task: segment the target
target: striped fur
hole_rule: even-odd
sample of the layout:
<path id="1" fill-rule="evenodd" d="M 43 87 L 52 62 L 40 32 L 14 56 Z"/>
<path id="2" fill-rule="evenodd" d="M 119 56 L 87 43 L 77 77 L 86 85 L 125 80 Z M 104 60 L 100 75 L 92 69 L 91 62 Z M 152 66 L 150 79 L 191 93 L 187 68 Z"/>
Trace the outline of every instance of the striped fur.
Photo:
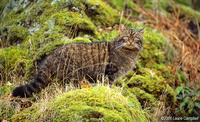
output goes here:
<path id="1" fill-rule="evenodd" d="M 103 76 L 107 76 L 111 83 L 118 77 L 123 74 L 132 69 L 135 63 L 135 59 L 138 53 L 142 48 L 142 31 L 136 31 L 129 29 L 131 30 L 126 31 L 113 41 L 111 42 L 95 42 L 87 44 L 83 43 L 77 43 L 65 45 L 61 46 L 56 49 L 49 55 L 40 61 L 38 65 L 38 69 L 30 83 L 15 88 L 12 94 L 13 96 L 26 97 L 30 97 L 34 93 L 40 92 L 44 88 L 54 80 L 51 79 L 56 79 L 61 82 L 64 83 L 72 82 L 76 84 L 85 78 L 91 82 L 95 82 L 97 80 L 101 81 Z"/>

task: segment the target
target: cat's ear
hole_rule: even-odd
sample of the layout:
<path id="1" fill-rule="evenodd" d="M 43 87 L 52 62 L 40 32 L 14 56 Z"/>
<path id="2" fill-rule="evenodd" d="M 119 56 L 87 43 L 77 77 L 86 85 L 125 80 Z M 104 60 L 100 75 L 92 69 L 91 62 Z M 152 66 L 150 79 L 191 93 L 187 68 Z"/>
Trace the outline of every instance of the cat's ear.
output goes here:
<path id="1" fill-rule="evenodd" d="M 133 29 L 129 29 L 128 32 L 131 36 L 132 35 L 138 34 L 143 35 L 144 31 L 144 28 L 137 30 Z"/>

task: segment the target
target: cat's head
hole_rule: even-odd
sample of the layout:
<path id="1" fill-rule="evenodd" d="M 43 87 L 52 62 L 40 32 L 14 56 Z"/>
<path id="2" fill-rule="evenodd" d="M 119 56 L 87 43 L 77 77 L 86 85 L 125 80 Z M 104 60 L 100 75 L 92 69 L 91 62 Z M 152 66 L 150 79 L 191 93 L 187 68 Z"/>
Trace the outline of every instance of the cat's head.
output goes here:
<path id="1" fill-rule="evenodd" d="M 125 29 L 118 39 L 115 46 L 115 49 L 121 49 L 133 51 L 140 51 L 143 47 L 143 37 L 144 29 L 137 30 L 131 29 L 127 29 L 126 31 Z"/>

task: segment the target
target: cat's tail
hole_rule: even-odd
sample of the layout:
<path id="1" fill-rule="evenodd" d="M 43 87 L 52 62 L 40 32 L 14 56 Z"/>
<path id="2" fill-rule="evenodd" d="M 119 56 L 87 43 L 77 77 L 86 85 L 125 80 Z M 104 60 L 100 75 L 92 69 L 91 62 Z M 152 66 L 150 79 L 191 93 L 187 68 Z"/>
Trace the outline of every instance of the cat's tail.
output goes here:
<path id="1" fill-rule="evenodd" d="M 13 90 L 12 95 L 14 97 L 20 97 L 24 98 L 26 97 L 30 97 L 34 94 L 32 93 L 37 93 L 41 91 L 42 89 L 48 85 L 48 82 L 42 79 L 43 78 L 36 77 L 28 84 L 22 85 L 17 87 Z"/>

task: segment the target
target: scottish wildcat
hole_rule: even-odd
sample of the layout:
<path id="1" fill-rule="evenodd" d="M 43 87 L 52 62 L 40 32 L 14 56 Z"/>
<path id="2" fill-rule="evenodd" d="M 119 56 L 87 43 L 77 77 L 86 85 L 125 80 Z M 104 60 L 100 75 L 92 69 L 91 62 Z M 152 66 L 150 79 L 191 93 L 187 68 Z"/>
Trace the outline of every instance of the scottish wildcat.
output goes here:
<path id="1" fill-rule="evenodd" d="M 84 44 L 86 43 L 75 43 L 61 46 L 56 49 L 49 55 L 42 59 L 38 65 L 38 69 L 29 83 L 15 88 L 11 96 L 27 97 L 31 97 L 33 93 L 36 93 L 40 91 L 53 81 L 51 80 L 57 78 L 61 82 L 73 82 L 76 84 L 85 78 L 90 82 L 94 82 L 97 80 L 101 80 L 102 76 L 107 76 L 110 82 L 112 82 L 119 76 L 124 74 L 128 71 L 132 69 L 135 63 L 136 56 L 137 56 L 143 45 L 143 30 L 136 31 L 132 29 L 128 29 L 123 31 L 123 33 L 112 42 L 96 42 L 90 43 Z"/>

